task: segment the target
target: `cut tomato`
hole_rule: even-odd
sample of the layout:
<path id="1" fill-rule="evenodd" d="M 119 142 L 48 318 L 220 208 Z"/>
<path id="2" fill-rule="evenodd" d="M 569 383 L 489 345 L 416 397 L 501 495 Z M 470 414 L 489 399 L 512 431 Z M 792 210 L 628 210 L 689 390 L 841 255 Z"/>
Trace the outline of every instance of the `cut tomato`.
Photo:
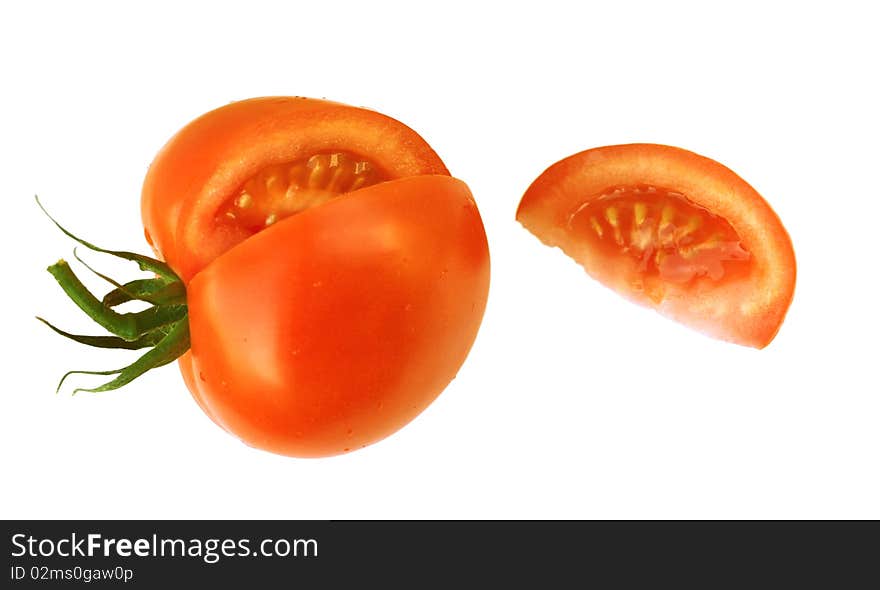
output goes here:
<path id="1" fill-rule="evenodd" d="M 630 144 L 592 149 L 570 156 L 547 169 L 527 190 L 517 210 L 517 220 L 545 244 L 558 247 L 583 266 L 590 275 L 626 297 L 714 337 L 761 349 L 776 335 L 792 299 L 797 269 L 791 241 L 778 217 L 762 197 L 733 171 L 712 160 L 680 148 L 650 144 Z"/>
<path id="2" fill-rule="evenodd" d="M 465 183 L 450 177 L 444 164 L 423 138 L 403 123 L 376 112 L 329 101 L 289 97 L 268 97 L 232 103 L 201 116 L 173 137 L 154 160 L 145 179 L 142 203 L 145 233 L 153 249 L 185 282 L 191 347 L 178 361 L 188 388 L 204 412 L 223 428 L 255 447 L 292 456 L 324 456 L 355 450 L 391 434 L 427 407 L 455 376 L 476 337 L 486 303 L 489 278 L 488 244 L 477 207 Z"/>
<path id="3" fill-rule="evenodd" d="M 165 144 L 148 170 L 143 189 L 142 212 L 147 240 L 156 252 L 187 282 L 213 259 L 264 228 L 288 216 L 338 196 L 379 182 L 416 175 L 449 174 L 441 159 L 417 133 L 399 121 L 377 112 L 329 101 L 294 97 L 266 97 L 231 103 L 197 118 Z"/>
<path id="4" fill-rule="evenodd" d="M 100 300 L 85 287 L 63 259 L 47 268 L 72 301 L 112 335 L 74 335 L 45 322 L 60 335 L 93 347 L 149 350 L 124 369 L 95 373 L 116 376 L 90 392 L 116 390 L 151 369 L 177 360 L 185 383 L 200 408 L 219 426 L 255 448 L 297 457 L 317 457 L 350 452 L 389 436 L 421 413 L 455 377 L 476 338 L 488 297 L 490 266 L 487 238 L 477 206 L 465 182 L 451 177 L 440 158 L 417 133 L 399 121 L 372 111 L 323 100 L 272 96 L 232 103 L 203 115 L 179 131 L 160 152 L 147 173 L 141 203 L 146 238 L 161 260 L 128 252 L 103 249 L 58 228 L 86 248 L 134 262 L 154 275 L 122 284 L 106 277 L 115 287 Z M 149 305 L 141 312 L 121 313 L 113 309 L 134 299 Z"/>

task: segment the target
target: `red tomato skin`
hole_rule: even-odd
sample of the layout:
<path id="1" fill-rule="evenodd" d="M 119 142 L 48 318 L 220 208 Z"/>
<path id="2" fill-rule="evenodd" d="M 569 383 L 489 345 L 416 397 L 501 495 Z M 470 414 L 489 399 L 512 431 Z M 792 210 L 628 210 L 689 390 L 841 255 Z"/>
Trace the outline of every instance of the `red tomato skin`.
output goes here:
<path id="1" fill-rule="evenodd" d="M 559 247 L 601 283 L 627 298 L 715 338 L 757 348 L 766 347 L 777 334 L 793 298 L 796 279 L 796 261 L 790 237 L 776 214 L 756 190 L 729 168 L 711 159 L 680 148 L 655 144 L 627 144 L 590 149 L 560 160 L 543 172 L 526 191 L 518 207 L 516 219 L 546 245 Z M 611 187 L 644 184 L 677 191 L 696 204 L 727 220 L 740 236 L 743 244 L 750 251 L 752 262 L 749 277 L 733 281 L 700 279 L 687 286 L 657 283 L 653 292 L 633 290 L 631 286 L 640 275 L 637 261 L 623 256 L 604 256 L 588 246 L 583 237 L 571 231 L 568 221 L 574 210 Z"/>
<path id="2" fill-rule="evenodd" d="M 489 252 L 482 221 L 466 184 L 447 176 L 424 175 L 395 180 L 365 188 L 283 220 L 230 249 L 195 275 L 188 286 L 192 348 L 180 367 L 196 400 L 218 424 L 250 445 L 286 456 L 315 457 L 344 453 L 371 444 L 395 432 L 426 408 L 455 376 L 474 342 L 485 309 L 489 284 Z"/>

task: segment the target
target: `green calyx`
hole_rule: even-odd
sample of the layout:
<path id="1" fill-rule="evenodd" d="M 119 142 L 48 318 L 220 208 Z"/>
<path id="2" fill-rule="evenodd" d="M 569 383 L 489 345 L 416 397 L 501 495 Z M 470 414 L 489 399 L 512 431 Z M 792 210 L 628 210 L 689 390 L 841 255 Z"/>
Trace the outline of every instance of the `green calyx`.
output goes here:
<path id="1" fill-rule="evenodd" d="M 125 368 L 106 371 L 70 371 L 64 375 L 58 385 L 58 390 L 70 374 L 117 375 L 110 381 L 93 389 L 78 388 L 73 391 L 100 392 L 118 389 L 149 370 L 170 363 L 186 352 L 190 345 L 185 286 L 173 270 L 161 261 L 135 253 L 102 249 L 77 237 L 60 225 L 45 209 L 35 196 L 38 205 L 49 218 L 64 234 L 91 250 L 138 263 L 142 271 L 154 273 L 154 277 L 138 279 L 122 284 L 92 269 L 74 252 L 74 256 L 88 269 L 112 285 L 113 289 L 99 299 L 84 286 L 65 260 L 60 260 L 47 268 L 68 296 L 77 306 L 112 335 L 84 335 L 72 334 L 58 328 L 42 318 L 37 318 L 58 334 L 87 346 L 132 350 L 148 348 L 146 353 Z M 128 301 L 143 301 L 151 306 L 140 312 L 119 313 L 115 308 Z"/>

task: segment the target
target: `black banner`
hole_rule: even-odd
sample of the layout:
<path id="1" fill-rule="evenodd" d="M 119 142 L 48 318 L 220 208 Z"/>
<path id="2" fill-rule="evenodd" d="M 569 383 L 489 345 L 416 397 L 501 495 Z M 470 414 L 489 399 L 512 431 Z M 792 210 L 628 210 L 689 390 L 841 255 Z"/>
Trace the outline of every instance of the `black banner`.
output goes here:
<path id="1" fill-rule="evenodd" d="M 177 587 L 183 583 L 247 588 L 338 587 L 351 583 L 433 588 L 440 580 L 462 587 L 505 581 L 541 587 L 578 586 L 600 580 L 623 586 L 646 581 L 711 583 L 736 581 L 753 585 L 785 584 L 806 574 L 813 582 L 827 581 L 837 587 L 850 587 L 845 580 L 878 582 L 878 573 L 869 569 L 877 555 L 877 523 L 788 522 L 650 522 L 434 521 L 425 522 L 293 521 L 15 521 L 3 523 L 5 564 L 3 588 L 21 588 L 87 585 L 134 588 Z"/>

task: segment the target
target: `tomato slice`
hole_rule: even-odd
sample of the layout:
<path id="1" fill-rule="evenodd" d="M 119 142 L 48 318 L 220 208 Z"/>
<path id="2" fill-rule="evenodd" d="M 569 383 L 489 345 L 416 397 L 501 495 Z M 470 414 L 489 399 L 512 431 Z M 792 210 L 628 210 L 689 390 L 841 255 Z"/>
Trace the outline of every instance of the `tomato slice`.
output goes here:
<path id="1" fill-rule="evenodd" d="M 596 148 L 575 154 L 552 165 L 533 182 L 518 205 L 517 220 L 548 246 L 558 246 L 597 280 L 628 298 L 709 335 L 743 345 L 764 348 L 775 336 L 792 300 L 797 270 L 791 241 L 780 220 L 764 199 L 748 184 L 729 169 L 715 161 L 680 148 L 650 144 L 631 144 Z"/>
<path id="2" fill-rule="evenodd" d="M 334 197 L 379 182 L 415 175 L 449 173 L 433 149 L 414 131 L 399 121 L 374 111 L 323 100 L 294 97 L 263 97 L 232 103 L 201 116 L 182 129 L 159 152 L 146 175 L 142 195 L 142 213 L 146 237 L 158 256 L 174 268 L 185 282 L 225 251 L 278 220 Z"/>

